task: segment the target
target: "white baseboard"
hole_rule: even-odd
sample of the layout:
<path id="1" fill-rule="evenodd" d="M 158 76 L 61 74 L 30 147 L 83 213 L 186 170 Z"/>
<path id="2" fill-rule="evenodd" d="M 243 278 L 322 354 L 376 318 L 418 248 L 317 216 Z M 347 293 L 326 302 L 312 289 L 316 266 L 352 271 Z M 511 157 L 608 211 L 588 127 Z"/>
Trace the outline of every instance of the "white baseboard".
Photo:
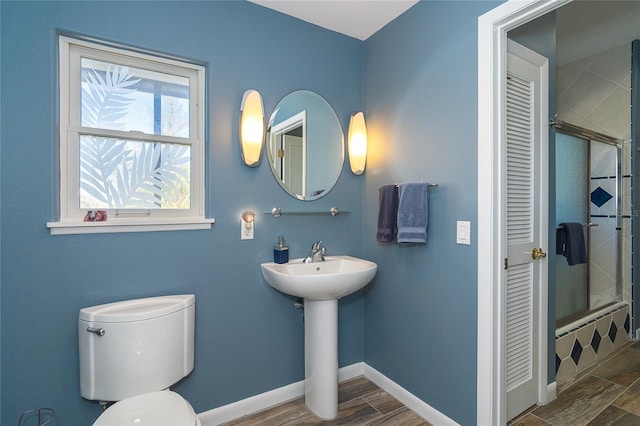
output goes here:
<path id="1" fill-rule="evenodd" d="M 255 413 L 276 405 L 295 399 L 304 395 L 304 380 L 257 395 L 198 414 L 202 426 L 214 426 Z M 337 379 L 341 382 L 363 375 L 430 423 L 445 426 L 459 425 L 457 423 L 424 402 L 373 368 L 362 362 L 339 368 Z"/>
<path id="2" fill-rule="evenodd" d="M 364 375 L 374 383 L 399 401 L 407 407 L 415 412 L 423 418 L 429 423 L 441 426 L 459 426 L 459 424 L 426 403 L 381 373 L 372 367 L 365 364 L 364 371 Z"/>
<path id="3" fill-rule="evenodd" d="M 547 390 L 546 399 L 541 403 L 544 405 L 549 403 L 556 399 L 557 399 L 557 384 L 555 381 L 547 385 Z"/>
<path id="4" fill-rule="evenodd" d="M 364 375 L 365 373 L 366 364 L 363 362 L 359 362 L 338 369 L 338 381 L 341 382 L 360 376 Z"/>
<path id="5" fill-rule="evenodd" d="M 206 411 L 197 415 L 203 426 L 215 426 L 265 409 L 297 398 L 304 394 L 304 381 L 299 381 L 273 390 Z"/>
<path id="6" fill-rule="evenodd" d="M 229 404 L 198 414 L 198 416 L 203 426 L 214 426 L 251 414 L 261 411 L 268 408 L 300 397 L 304 395 L 304 380 L 281 387 Z M 364 374 L 364 363 L 360 362 L 347 366 L 343 367 L 338 370 L 338 380 L 341 382 Z"/>

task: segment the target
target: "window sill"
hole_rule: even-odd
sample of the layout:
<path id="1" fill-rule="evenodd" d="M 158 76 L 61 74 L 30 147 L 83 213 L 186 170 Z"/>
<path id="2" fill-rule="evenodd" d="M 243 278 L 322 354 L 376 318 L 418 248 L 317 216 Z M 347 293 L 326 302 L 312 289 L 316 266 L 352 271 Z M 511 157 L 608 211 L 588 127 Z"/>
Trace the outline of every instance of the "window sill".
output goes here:
<path id="1" fill-rule="evenodd" d="M 215 219 L 211 218 L 184 218 L 178 220 L 158 219 L 145 221 L 135 220 L 110 220 L 102 222 L 47 222 L 46 226 L 50 229 L 50 235 L 57 235 L 87 234 L 108 233 L 143 232 L 211 229 Z"/>

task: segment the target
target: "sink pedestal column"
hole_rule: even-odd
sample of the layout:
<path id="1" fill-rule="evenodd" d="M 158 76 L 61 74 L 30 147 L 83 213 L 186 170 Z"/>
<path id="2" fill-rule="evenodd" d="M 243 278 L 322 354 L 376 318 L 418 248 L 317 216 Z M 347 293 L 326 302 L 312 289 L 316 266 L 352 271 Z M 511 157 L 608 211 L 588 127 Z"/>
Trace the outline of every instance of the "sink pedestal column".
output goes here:
<path id="1" fill-rule="evenodd" d="M 304 299 L 305 340 L 305 404 L 317 416 L 326 420 L 337 418 L 338 394 L 338 300 L 310 300 Z"/>

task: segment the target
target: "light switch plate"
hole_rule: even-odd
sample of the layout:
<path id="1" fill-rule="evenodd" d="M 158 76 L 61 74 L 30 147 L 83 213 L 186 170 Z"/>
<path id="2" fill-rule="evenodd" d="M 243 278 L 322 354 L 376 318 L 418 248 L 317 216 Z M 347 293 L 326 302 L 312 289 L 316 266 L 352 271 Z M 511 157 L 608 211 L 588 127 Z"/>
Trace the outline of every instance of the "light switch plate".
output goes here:
<path id="1" fill-rule="evenodd" d="M 457 244 L 471 245 L 470 239 L 470 235 L 471 229 L 470 221 L 457 221 Z"/>

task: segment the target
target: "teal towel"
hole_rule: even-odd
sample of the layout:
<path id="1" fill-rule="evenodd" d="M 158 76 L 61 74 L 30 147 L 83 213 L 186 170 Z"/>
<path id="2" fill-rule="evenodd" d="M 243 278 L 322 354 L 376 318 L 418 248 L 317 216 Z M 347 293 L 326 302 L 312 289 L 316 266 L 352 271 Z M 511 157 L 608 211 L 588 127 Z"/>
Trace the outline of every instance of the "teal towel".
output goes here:
<path id="1" fill-rule="evenodd" d="M 377 233 L 376 237 L 379 242 L 391 243 L 395 241 L 397 234 L 397 220 L 398 202 L 398 189 L 396 185 L 386 185 L 379 188 L 379 208 Z"/>
<path id="2" fill-rule="evenodd" d="M 397 238 L 398 243 L 420 243 L 425 244 L 427 240 L 428 212 L 428 192 L 429 183 L 408 183 L 399 185 L 398 192 L 399 196 L 399 200 L 397 220 L 398 231 Z"/>
<path id="3" fill-rule="evenodd" d="M 570 222 L 566 223 L 561 223 L 556 232 L 556 253 L 566 257 L 568 265 L 572 266 L 574 265 L 587 263 L 588 257 L 587 258 L 586 245 L 584 235 L 584 226 L 580 223 L 575 223 Z"/>

